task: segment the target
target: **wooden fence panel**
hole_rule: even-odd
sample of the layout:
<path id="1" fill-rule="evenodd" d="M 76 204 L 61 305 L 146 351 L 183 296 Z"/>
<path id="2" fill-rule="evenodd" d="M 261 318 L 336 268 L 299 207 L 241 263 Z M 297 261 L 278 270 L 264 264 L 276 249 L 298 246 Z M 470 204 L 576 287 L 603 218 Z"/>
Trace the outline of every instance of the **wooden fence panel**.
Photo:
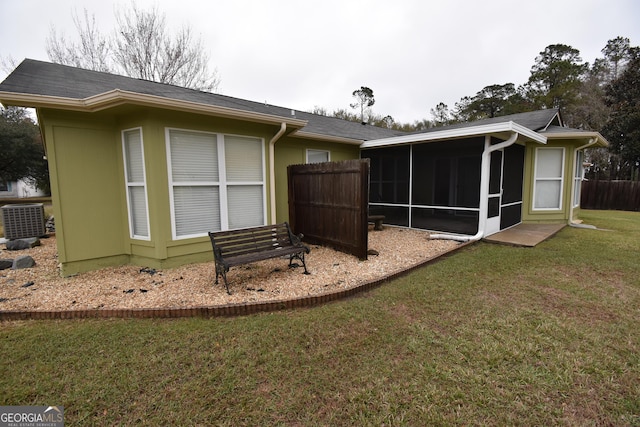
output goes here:
<path id="1" fill-rule="evenodd" d="M 636 181 L 608 181 L 590 180 L 588 181 L 583 181 L 581 189 L 581 208 L 590 209 L 640 211 L 640 182 Z"/>
<path id="2" fill-rule="evenodd" d="M 369 159 L 362 159 L 313 164 L 294 165 L 288 166 L 289 216 L 290 226 L 295 233 L 303 233 L 305 242 L 324 245 L 356 256 L 362 260 L 367 259 L 368 245 L 367 241 L 368 231 L 368 197 Z"/>

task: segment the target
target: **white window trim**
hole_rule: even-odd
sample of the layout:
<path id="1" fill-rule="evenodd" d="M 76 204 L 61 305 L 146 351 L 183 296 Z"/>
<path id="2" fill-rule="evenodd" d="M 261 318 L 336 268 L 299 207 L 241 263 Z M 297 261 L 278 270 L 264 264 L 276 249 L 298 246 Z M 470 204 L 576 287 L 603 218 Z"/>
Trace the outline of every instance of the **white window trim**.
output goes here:
<path id="1" fill-rule="evenodd" d="M 309 154 L 314 152 L 317 153 L 327 153 L 327 161 L 331 161 L 331 152 L 328 150 L 308 149 L 306 149 L 305 158 L 305 163 L 310 163 L 309 158 Z"/>
<path id="2" fill-rule="evenodd" d="M 574 192 L 572 196 L 572 203 L 574 208 L 578 207 L 580 206 L 581 192 L 581 188 L 582 182 L 584 178 L 585 169 L 583 165 L 584 159 L 584 150 L 576 151 L 575 166 L 575 174 L 573 178 Z"/>
<path id="3" fill-rule="evenodd" d="M 244 135 L 203 131 L 181 128 L 165 127 L 165 143 L 167 162 L 167 168 L 169 191 L 172 238 L 174 240 L 181 240 L 200 237 L 207 236 L 207 232 L 195 234 L 177 236 L 176 223 L 174 191 L 174 187 L 182 185 L 187 186 L 216 186 L 219 190 L 220 226 L 222 231 L 229 230 L 229 225 L 227 195 L 227 188 L 230 186 L 262 185 L 263 224 L 267 224 L 266 173 L 265 144 L 263 138 Z M 203 181 L 201 182 L 191 181 L 183 183 L 173 181 L 171 170 L 172 170 L 170 143 L 170 131 L 177 131 L 204 134 L 214 136 L 216 140 L 218 156 L 218 181 Z M 262 182 L 248 181 L 227 181 L 224 142 L 224 136 L 254 138 L 260 140 L 262 164 Z"/>
<path id="4" fill-rule="evenodd" d="M 151 235 L 149 213 L 148 197 L 146 179 L 146 171 L 144 147 L 144 139 L 142 127 L 134 127 L 136 128 L 125 129 L 121 131 L 121 135 L 124 169 L 124 175 L 126 190 L 126 196 L 130 238 L 138 240 L 142 240 L 151 241 Z M 138 130 L 140 134 L 142 161 L 142 166 L 143 182 L 134 182 L 132 183 L 128 181 L 128 172 L 127 167 L 128 163 L 127 158 L 127 152 L 125 142 L 125 133 L 129 132 Z M 146 217 L 145 219 L 147 227 L 147 236 L 137 235 L 134 232 L 134 222 L 132 216 L 132 209 L 129 191 L 130 187 L 142 187 L 144 193 Z"/>
<path id="5" fill-rule="evenodd" d="M 532 211 L 562 211 L 565 174 L 565 147 L 536 147 L 536 152 L 534 166 L 534 179 L 532 197 Z M 560 150 L 562 154 L 561 159 L 561 170 L 559 178 L 537 178 L 537 168 L 539 157 L 539 150 Z M 540 181 L 549 181 L 560 182 L 558 205 L 558 208 L 538 208 L 534 205 L 536 204 L 537 184 Z"/>

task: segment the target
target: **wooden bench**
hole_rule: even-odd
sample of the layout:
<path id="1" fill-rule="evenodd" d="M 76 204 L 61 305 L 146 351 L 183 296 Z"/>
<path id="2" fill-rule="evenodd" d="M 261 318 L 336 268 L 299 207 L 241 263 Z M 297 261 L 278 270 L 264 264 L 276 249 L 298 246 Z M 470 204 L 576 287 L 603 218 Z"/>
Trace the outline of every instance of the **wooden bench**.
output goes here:
<path id="1" fill-rule="evenodd" d="M 226 275 L 230 267 L 278 257 L 289 256 L 289 266 L 291 267 L 293 258 L 300 260 L 304 267 L 304 274 L 308 274 L 304 255 L 309 253 L 310 249 L 301 242 L 302 235 L 296 236 L 292 232 L 287 222 L 279 224 L 227 231 L 213 232 L 208 233 L 212 244 L 215 261 L 216 277 L 215 284 L 218 284 L 218 277 L 223 276 L 227 293 L 230 294 Z"/>
<path id="2" fill-rule="evenodd" d="M 382 215 L 371 215 L 369 216 L 368 217 L 368 222 L 373 222 L 374 224 L 374 230 L 379 231 L 383 230 L 383 228 L 382 224 L 386 216 Z"/>

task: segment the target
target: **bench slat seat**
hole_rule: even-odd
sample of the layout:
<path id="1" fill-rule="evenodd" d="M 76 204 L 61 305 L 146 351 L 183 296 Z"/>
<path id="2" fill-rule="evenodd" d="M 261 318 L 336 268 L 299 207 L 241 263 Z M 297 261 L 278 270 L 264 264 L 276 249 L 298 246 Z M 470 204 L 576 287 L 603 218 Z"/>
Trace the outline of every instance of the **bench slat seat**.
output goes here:
<path id="1" fill-rule="evenodd" d="M 231 267 L 273 258 L 289 256 L 289 266 L 291 266 L 294 258 L 300 260 L 304 267 L 304 273 L 308 274 L 304 255 L 309 253 L 310 249 L 302 243 L 301 236 L 297 236 L 292 233 L 287 222 L 279 224 L 218 232 L 209 232 L 214 254 L 216 270 L 216 277 L 215 284 L 218 284 L 219 275 L 224 278 L 226 292 L 230 294 L 226 274 Z"/>

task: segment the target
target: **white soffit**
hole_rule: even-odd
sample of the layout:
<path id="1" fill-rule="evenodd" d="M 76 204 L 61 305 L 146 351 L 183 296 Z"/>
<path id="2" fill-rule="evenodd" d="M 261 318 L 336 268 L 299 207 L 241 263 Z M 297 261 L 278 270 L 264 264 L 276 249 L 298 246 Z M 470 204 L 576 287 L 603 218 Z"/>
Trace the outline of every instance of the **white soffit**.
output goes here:
<path id="1" fill-rule="evenodd" d="M 491 135 L 498 136 L 499 134 L 516 132 L 526 139 L 542 144 L 546 144 L 547 138 L 540 134 L 512 121 L 498 123 L 442 130 L 426 132 L 368 141 L 361 144 L 360 148 L 372 148 L 423 142 L 429 142 L 478 136 Z"/>
<path id="2" fill-rule="evenodd" d="M 597 142 L 595 145 L 597 147 L 605 147 L 609 146 L 608 140 L 602 136 L 599 132 L 589 131 L 585 131 L 577 130 L 575 131 L 557 132 L 547 131 L 543 134 L 549 139 L 557 140 L 560 139 L 587 139 L 596 138 Z"/>

